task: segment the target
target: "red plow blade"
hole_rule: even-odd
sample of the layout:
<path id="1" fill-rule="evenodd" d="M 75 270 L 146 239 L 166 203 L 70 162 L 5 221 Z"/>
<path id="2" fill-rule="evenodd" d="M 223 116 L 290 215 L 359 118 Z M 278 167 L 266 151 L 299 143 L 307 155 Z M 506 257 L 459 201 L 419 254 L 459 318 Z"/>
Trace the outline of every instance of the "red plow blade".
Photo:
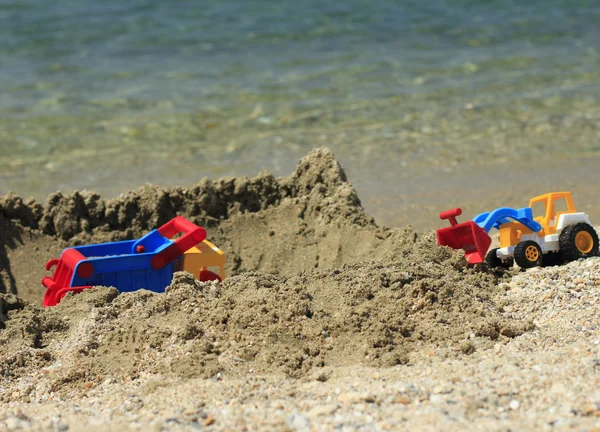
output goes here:
<path id="1" fill-rule="evenodd" d="M 456 249 L 463 249 L 465 252 L 465 258 L 468 264 L 484 263 L 486 254 L 490 246 L 492 241 L 485 231 L 474 222 L 470 221 L 458 224 L 455 218 L 463 213 L 459 208 L 440 213 L 441 220 L 449 219 L 451 226 L 437 230 L 437 241 L 439 246 L 447 246 Z"/>

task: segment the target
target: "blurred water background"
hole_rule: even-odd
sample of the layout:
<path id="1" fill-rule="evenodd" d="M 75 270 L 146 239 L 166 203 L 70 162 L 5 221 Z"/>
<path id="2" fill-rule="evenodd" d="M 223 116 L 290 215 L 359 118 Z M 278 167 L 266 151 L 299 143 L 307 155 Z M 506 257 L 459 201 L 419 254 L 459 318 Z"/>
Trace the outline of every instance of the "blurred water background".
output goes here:
<path id="1" fill-rule="evenodd" d="M 424 207 L 435 213 L 462 199 L 474 207 L 483 199 L 527 202 L 527 193 L 547 192 L 544 188 L 580 188 L 587 200 L 597 188 L 600 147 L 600 3 L 596 0 L 303 0 L 162 0 L 0 0 L 0 193 L 11 191 L 43 200 L 49 192 L 88 188 L 112 196 L 147 182 L 163 185 L 191 185 L 204 176 L 252 175 L 265 168 L 279 175 L 289 175 L 298 159 L 315 146 L 328 145 L 339 157 L 368 210 L 382 223 L 431 227 L 436 219 L 429 214 L 419 219 Z"/>

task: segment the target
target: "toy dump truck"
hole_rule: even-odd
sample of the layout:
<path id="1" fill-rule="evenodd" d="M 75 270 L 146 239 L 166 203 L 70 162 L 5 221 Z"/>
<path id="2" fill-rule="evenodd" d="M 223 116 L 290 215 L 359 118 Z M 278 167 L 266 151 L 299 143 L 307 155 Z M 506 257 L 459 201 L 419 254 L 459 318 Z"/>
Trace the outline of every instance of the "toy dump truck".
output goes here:
<path id="1" fill-rule="evenodd" d="M 136 240 L 89 245 L 68 248 L 63 251 L 60 258 L 48 261 L 45 269 L 50 270 L 56 266 L 52 277 L 45 276 L 41 282 L 46 289 L 44 297 L 44 306 L 55 306 L 69 292 L 78 293 L 85 289 L 95 286 L 112 286 L 123 292 L 134 291 L 142 288 L 156 292 L 163 292 L 171 282 L 175 270 L 186 270 L 201 280 L 221 280 L 224 276 L 225 255 L 216 246 L 205 240 L 206 230 L 179 216 L 157 229 Z M 217 266 L 220 270 L 220 275 L 207 270 L 207 266 Z M 182 234 L 178 239 L 172 240 L 177 234 Z"/>
<path id="2" fill-rule="evenodd" d="M 598 235 L 592 226 L 587 214 L 577 211 L 570 192 L 552 192 L 532 198 L 528 207 L 519 209 L 501 208 L 477 215 L 473 220 L 459 225 L 456 221 L 456 216 L 461 214 L 460 208 L 440 213 L 440 219 L 450 219 L 451 226 L 437 230 L 438 244 L 465 250 L 465 256 L 469 264 L 485 262 L 492 267 L 511 267 L 514 263 L 523 268 L 530 268 L 544 264 L 551 265 L 597 255 L 599 248 Z M 500 247 L 487 252 L 491 242 L 488 233 L 493 227 L 499 231 Z M 533 208 L 544 208 L 539 216 L 534 217 Z"/>

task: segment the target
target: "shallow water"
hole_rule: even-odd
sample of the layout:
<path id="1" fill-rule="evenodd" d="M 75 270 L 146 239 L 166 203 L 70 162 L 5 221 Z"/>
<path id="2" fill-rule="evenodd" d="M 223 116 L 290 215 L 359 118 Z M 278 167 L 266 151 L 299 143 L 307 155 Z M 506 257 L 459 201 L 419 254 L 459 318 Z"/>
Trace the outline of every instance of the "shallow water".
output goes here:
<path id="1" fill-rule="evenodd" d="M 433 1 L 351 0 L 342 2 L 244 1 L 76 1 L 9 0 L 0 3 L 0 188 L 42 198 L 54 190 L 94 189 L 111 196 L 146 182 L 164 185 L 191 184 L 203 176 L 250 175 L 266 168 L 281 176 L 291 172 L 297 160 L 314 146 L 327 145 L 339 156 L 369 211 L 384 223 L 406 223 L 407 201 L 437 210 L 457 200 L 462 173 L 487 164 L 495 165 L 468 183 L 472 201 L 501 189 L 487 177 L 510 176 L 517 163 L 536 167 L 521 181 L 533 183 L 548 161 L 565 160 L 565 166 L 597 165 L 600 144 L 600 3 L 591 0 L 477 1 Z"/>

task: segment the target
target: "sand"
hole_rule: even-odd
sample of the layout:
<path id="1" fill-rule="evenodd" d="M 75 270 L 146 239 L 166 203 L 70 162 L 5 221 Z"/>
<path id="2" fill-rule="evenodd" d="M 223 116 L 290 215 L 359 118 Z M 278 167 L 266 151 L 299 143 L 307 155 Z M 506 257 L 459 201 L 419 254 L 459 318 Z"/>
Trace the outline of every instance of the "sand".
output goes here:
<path id="1" fill-rule="evenodd" d="M 148 185 L 108 201 L 88 191 L 51 195 L 45 205 L 11 195 L 0 198 L 0 302 L 2 311 L 0 328 L 0 427 L 50 429 L 113 428 L 279 430 L 357 429 L 380 430 L 538 428 L 551 425 L 593 426 L 597 402 L 592 392 L 598 339 L 594 315 L 598 260 L 592 259 L 559 267 L 525 272 L 489 270 L 485 266 L 467 267 L 461 253 L 436 246 L 434 233 L 379 227 L 364 211 L 358 197 L 332 153 L 322 147 L 305 156 L 290 177 L 276 178 L 265 172 L 251 178 L 204 179 L 191 188 L 160 188 Z M 41 308 L 43 264 L 68 244 L 136 238 L 179 214 L 207 228 L 209 238 L 227 253 L 229 278 L 222 283 L 199 283 L 186 273 L 177 273 L 164 294 L 141 291 L 119 295 L 114 288 L 99 287 L 64 299 L 56 308 Z M 581 319 L 586 330 L 573 332 L 571 323 Z M 570 283 L 579 295 L 576 306 L 571 305 Z"/>

